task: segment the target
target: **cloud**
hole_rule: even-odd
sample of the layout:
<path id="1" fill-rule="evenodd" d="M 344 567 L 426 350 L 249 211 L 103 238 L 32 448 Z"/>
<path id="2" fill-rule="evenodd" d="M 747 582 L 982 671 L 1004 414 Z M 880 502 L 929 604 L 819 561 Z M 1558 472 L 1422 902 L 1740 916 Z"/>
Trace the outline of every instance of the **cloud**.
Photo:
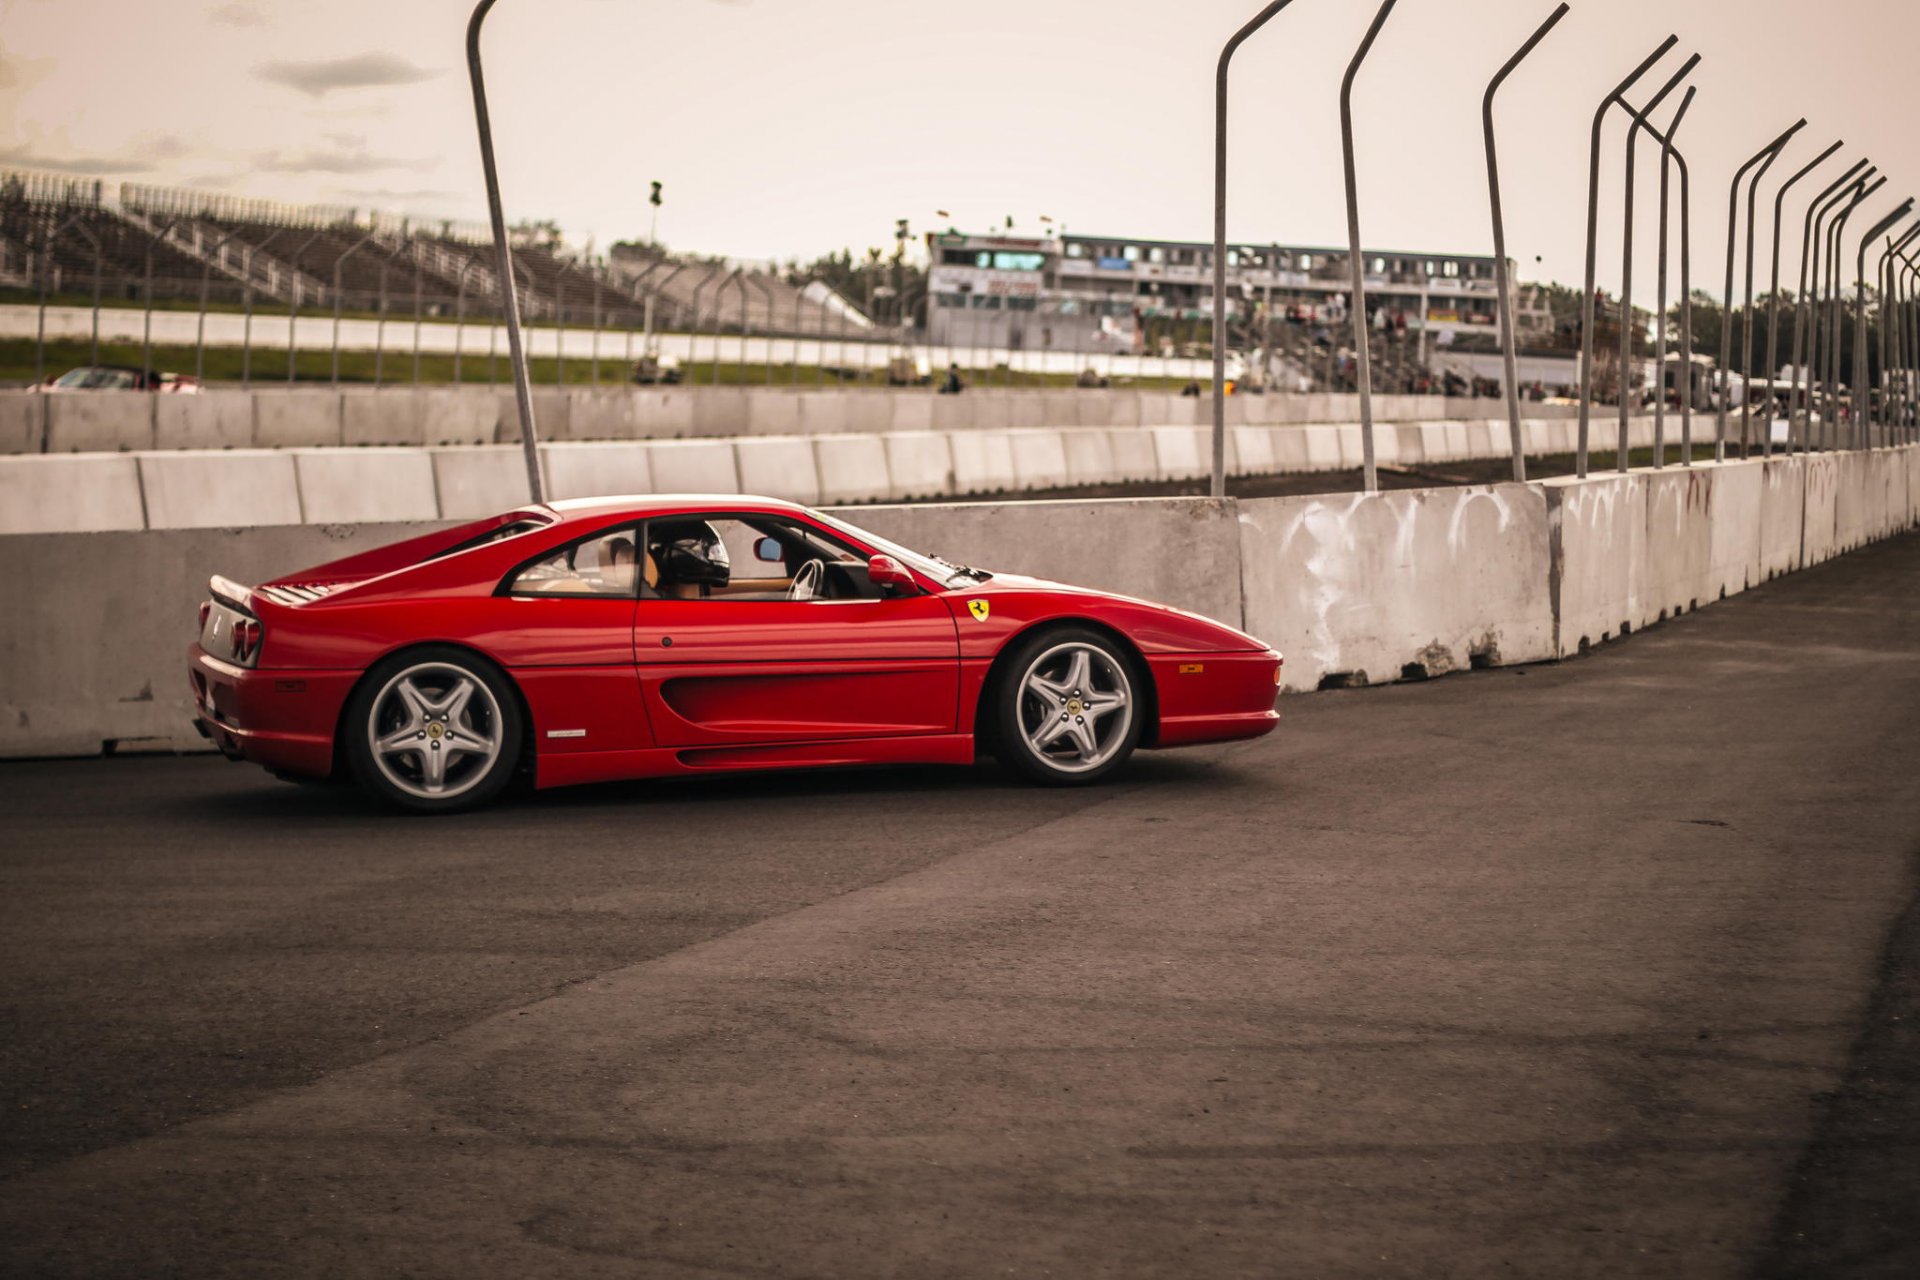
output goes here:
<path id="1" fill-rule="evenodd" d="M 319 173 L 341 175 L 361 174 L 386 171 L 424 171 L 435 167 L 435 161 L 385 156 L 369 153 L 360 145 L 337 145 L 330 148 L 311 149 L 297 152 L 276 151 L 259 153 L 254 159 L 254 167 L 259 171 L 281 173 Z"/>
<path id="2" fill-rule="evenodd" d="M 341 194 L 354 199 L 385 204 L 456 201 L 463 198 L 461 193 L 448 191 L 427 189 L 401 190 L 382 188 L 353 188 L 343 190 Z"/>
<path id="3" fill-rule="evenodd" d="M 233 2 L 221 4 L 211 10 L 208 16 L 211 23 L 238 27 L 265 27 L 269 20 L 256 4 L 248 3 L 243 0 L 233 0 Z"/>
<path id="4" fill-rule="evenodd" d="M 397 56 L 379 53 L 367 53 L 346 58 L 308 61 L 279 61 L 262 64 L 255 69 L 256 76 L 266 82 L 292 88 L 317 98 L 336 90 L 396 86 L 418 83 L 440 76 L 440 71 L 420 67 Z"/>
<path id="5" fill-rule="evenodd" d="M 0 90 L 21 90 L 30 88 L 46 77 L 53 70 L 54 59 L 30 59 L 8 54 L 0 48 Z"/>
<path id="6" fill-rule="evenodd" d="M 0 147 L 0 166 L 6 166 L 53 171 L 81 176 L 96 177 L 150 173 L 156 167 L 145 160 L 110 157 L 83 157 L 56 155 L 38 152 L 26 146 Z"/>

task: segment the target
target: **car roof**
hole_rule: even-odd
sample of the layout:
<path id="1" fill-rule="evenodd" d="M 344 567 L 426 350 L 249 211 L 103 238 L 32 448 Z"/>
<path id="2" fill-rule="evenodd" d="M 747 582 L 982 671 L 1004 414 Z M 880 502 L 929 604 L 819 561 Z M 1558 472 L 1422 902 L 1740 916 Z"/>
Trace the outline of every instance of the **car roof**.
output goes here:
<path id="1" fill-rule="evenodd" d="M 690 508 L 724 511 L 779 513 L 802 513 L 806 509 L 789 501 L 754 495 L 732 494 L 642 494 L 554 500 L 544 505 L 563 521 L 589 520 L 606 516 L 629 515 L 642 516 L 659 513 L 681 513 Z"/>

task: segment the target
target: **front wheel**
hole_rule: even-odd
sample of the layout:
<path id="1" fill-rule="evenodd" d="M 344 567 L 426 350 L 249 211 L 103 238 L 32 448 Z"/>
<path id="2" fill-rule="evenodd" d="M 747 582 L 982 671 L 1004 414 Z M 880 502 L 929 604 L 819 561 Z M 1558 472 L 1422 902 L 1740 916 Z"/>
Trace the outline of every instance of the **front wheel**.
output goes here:
<path id="1" fill-rule="evenodd" d="M 437 645 L 394 656 L 373 668 L 350 700 L 344 726 L 348 758 L 356 780 L 375 795 L 399 807 L 424 812 L 451 812 L 479 805 L 496 795 L 511 778 L 520 756 L 523 727 L 519 705 L 504 675 L 489 663 L 463 650 Z"/>
<path id="2" fill-rule="evenodd" d="M 994 698 L 997 753 L 1003 762 L 1031 780 L 1054 785 L 1079 785 L 1098 781 L 1121 766 L 1137 745 L 1143 729 L 1135 668 L 1116 643 L 1098 632 L 1078 628 L 1045 631 L 1021 643 L 1012 655 Z"/>

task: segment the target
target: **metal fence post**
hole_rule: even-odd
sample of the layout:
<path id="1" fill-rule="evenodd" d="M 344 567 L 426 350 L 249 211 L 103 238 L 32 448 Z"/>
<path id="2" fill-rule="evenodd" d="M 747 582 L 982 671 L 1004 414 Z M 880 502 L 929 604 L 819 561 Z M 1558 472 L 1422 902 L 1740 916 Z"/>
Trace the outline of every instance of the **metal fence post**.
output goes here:
<path id="1" fill-rule="evenodd" d="M 340 378 L 341 324 L 344 294 L 342 280 L 344 264 L 375 238 L 376 233 L 371 231 L 347 249 L 335 262 L 333 272 L 334 315 L 333 319 L 331 384 L 337 388 Z"/>
<path id="2" fill-rule="evenodd" d="M 1593 382 L 1598 206 L 1602 138 L 1606 114 L 1615 104 L 1624 105 L 1623 95 L 1678 42 L 1678 37 L 1671 34 L 1604 98 L 1594 114 L 1591 136 L 1582 331 L 1581 384 L 1576 465 L 1576 476 L 1587 477 Z"/>
<path id="3" fill-rule="evenodd" d="M 1755 233 L 1755 196 L 1760 181 L 1783 151 L 1788 138 L 1807 122 L 1802 118 L 1782 136 L 1780 144 L 1754 174 L 1748 185 L 1745 248 L 1745 280 L 1742 327 L 1742 360 L 1743 394 L 1741 433 L 1741 457 L 1748 458 L 1751 450 L 1751 381 L 1754 321 L 1753 306 L 1753 277 Z"/>
<path id="4" fill-rule="evenodd" d="M 1725 284 L 1724 288 L 1720 364 L 1718 379 L 1720 390 L 1717 407 L 1716 461 L 1724 461 L 1731 382 L 1730 378 L 1735 256 L 1738 233 L 1738 197 L 1740 183 L 1755 165 L 1769 164 L 1792 133 L 1805 124 L 1801 120 L 1747 160 L 1736 172 L 1730 185 Z"/>
<path id="5" fill-rule="evenodd" d="M 1830 432 L 1822 432 L 1843 447 L 1847 438 L 1839 430 L 1841 360 L 1843 345 L 1841 325 L 1843 318 L 1843 278 L 1841 274 L 1841 253 L 1845 238 L 1845 227 L 1853 213 L 1889 181 L 1884 175 L 1853 195 L 1830 229 L 1828 262 L 1829 292 L 1828 356 L 1827 360 L 1829 419 L 1833 425 Z"/>
<path id="6" fill-rule="evenodd" d="M 1827 213 L 1847 196 L 1847 184 L 1865 169 L 1865 176 L 1874 172 L 1863 157 L 1812 199 L 1805 215 L 1793 345 L 1795 373 L 1789 404 L 1790 429 L 1796 413 L 1804 412 L 1801 429 L 1802 452 L 1812 452 L 1813 404 L 1817 380 L 1814 376 L 1815 353 L 1818 349 L 1821 248 L 1824 242 L 1824 223 Z M 1799 391 L 1802 374 L 1807 381 L 1804 395 Z"/>
<path id="7" fill-rule="evenodd" d="M 1631 366 L 1632 360 L 1632 287 L 1635 163 L 1636 142 L 1640 131 L 1656 132 L 1647 118 L 1700 62 L 1700 55 L 1694 54 L 1671 76 L 1645 105 L 1637 111 L 1629 110 L 1632 120 L 1627 133 L 1624 190 L 1623 267 L 1620 301 L 1619 382 L 1616 469 L 1623 474 L 1630 469 Z M 1664 202 L 1660 211 L 1661 239 L 1664 244 L 1668 212 Z"/>
<path id="8" fill-rule="evenodd" d="M 1509 423 L 1513 480 L 1524 483 L 1526 476 L 1525 451 L 1517 382 L 1517 363 L 1510 272 L 1507 258 L 1493 116 L 1494 97 L 1502 84 L 1571 8 L 1563 1 L 1494 75 L 1483 96 L 1482 115 L 1492 223 L 1506 402 Z M 1269 306 L 1268 333 L 1273 332 Z M 1269 262 L 1269 279 L 1276 267 Z M 1271 336 L 1267 346 L 1271 355 Z"/>
<path id="9" fill-rule="evenodd" d="M 1878 341 L 1880 360 L 1879 393 L 1875 418 L 1886 441 L 1892 444 L 1894 423 L 1891 411 L 1893 386 L 1893 362 L 1896 355 L 1900 318 L 1897 308 L 1894 254 L 1920 234 L 1920 221 L 1896 239 L 1890 236 L 1880 257 L 1876 277 L 1879 299 Z"/>
<path id="10" fill-rule="evenodd" d="M 1871 227 L 1862 237 L 1856 256 L 1854 357 L 1853 362 L 1854 391 L 1853 432 L 1857 447 L 1872 448 L 1873 401 L 1867 347 L 1867 334 L 1865 262 L 1868 249 L 1872 242 L 1905 217 L 1915 204 L 1910 196 L 1902 204 Z"/>
<path id="11" fill-rule="evenodd" d="M 1668 293 L 1668 267 L 1669 249 L 1668 222 L 1670 161 L 1673 154 L 1672 141 L 1696 95 L 1695 87 L 1690 86 L 1661 140 L 1662 145 L 1657 283 L 1656 298 L 1656 357 L 1655 424 L 1653 466 L 1657 469 L 1665 466 L 1665 422 L 1667 350 L 1666 306 Z"/>
<path id="12" fill-rule="evenodd" d="M 1773 381 L 1778 369 L 1778 320 L 1781 235 L 1784 198 L 1791 188 L 1839 150 L 1844 141 L 1837 140 L 1788 178 L 1776 192 L 1774 208 L 1765 364 L 1768 374 L 1770 407 L 1774 393 Z M 1762 455 L 1771 458 L 1773 441 L 1770 415 Z M 1791 451 L 1791 396 L 1785 410 L 1788 423 L 1788 446 Z"/>
<path id="13" fill-rule="evenodd" d="M 1351 322 L 1355 341 L 1356 385 L 1359 399 L 1363 453 L 1363 487 L 1368 494 L 1378 490 L 1371 398 L 1370 330 L 1365 305 L 1365 268 L 1358 217 L 1357 186 L 1351 110 L 1351 92 L 1355 77 L 1397 0 L 1384 0 L 1346 70 L 1341 87 L 1340 106 L 1351 285 Z"/>
<path id="14" fill-rule="evenodd" d="M 514 284 L 511 247 L 508 239 L 494 153 L 480 55 L 481 25 L 496 0 L 480 0 L 470 19 L 467 37 L 468 62 L 500 280 L 502 285 L 517 404 L 531 501 L 538 503 L 544 499 L 534 412 L 527 363 L 521 336 L 517 294 Z"/>
<path id="15" fill-rule="evenodd" d="M 1211 496 L 1217 499 L 1225 497 L 1225 350 L 1226 316 L 1225 277 L 1228 141 L 1228 83 L 1230 62 L 1236 49 L 1292 0 L 1272 0 L 1227 41 L 1218 59 L 1215 84 L 1214 225 L 1213 245 L 1212 438 Z"/>

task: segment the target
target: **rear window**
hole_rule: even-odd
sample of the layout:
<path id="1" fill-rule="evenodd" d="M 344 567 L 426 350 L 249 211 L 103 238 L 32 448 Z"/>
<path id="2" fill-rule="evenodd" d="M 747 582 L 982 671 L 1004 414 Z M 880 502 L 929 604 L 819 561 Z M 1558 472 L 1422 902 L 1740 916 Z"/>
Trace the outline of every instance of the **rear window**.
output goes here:
<path id="1" fill-rule="evenodd" d="M 457 543 L 426 558 L 429 561 L 447 557 L 480 547 L 508 540 L 545 527 L 545 522 L 529 518 L 512 521 Z"/>

